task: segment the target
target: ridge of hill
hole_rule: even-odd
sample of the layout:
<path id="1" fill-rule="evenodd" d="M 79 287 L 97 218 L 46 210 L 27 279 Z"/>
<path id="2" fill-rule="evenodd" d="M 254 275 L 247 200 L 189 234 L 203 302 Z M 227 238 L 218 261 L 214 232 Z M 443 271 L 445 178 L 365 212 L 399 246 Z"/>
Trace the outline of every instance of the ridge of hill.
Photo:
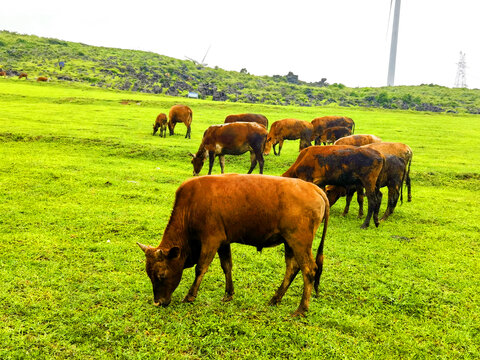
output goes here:
<path id="1" fill-rule="evenodd" d="M 287 75 L 261 76 L 250 75 L 245 68 L 238 72 L 208 67 L 186 60 L 180 60 L 151 52 L 92 46 L 84 44 L 0 30 L 0 67 L 10 76 L 16 76 L 23 72 L 28 73 L 30 78 L 45 76 L 54 81 L 80 82 L 103 88 L 178 96 L 187 96 L 189 92 L 196 92 L 200 99 L 208 99 L 222 101 L 284 105 L 317 106 L 333 104 L 343 107 L 356 106 L 423 111 L 480 114 L 480 90 L 452 88 L 435 85 L 349 88 L 342 84 L 328 84 L 325 78 L 313 83 L 304 82 L 291 72 Z M 63 61 L 64 67 L 59 67 Z"/>

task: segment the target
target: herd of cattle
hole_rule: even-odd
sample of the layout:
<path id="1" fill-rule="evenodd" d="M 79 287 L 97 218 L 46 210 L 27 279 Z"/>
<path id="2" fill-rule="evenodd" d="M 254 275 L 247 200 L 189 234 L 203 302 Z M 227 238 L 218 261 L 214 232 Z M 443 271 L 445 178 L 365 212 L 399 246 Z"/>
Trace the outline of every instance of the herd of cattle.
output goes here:
<path id="1" fill-rule="evenodd" d="M 28 80 L 28 74 L 24 72 L 22 72 L 18 75 L 18 79 L 22 79 L 23 78 L 27 80 Z M 48 77 L 40 76 L 41 77 L 37 77 L 36 81 L 43 82 L 49 81 L 49 79 Z M 7 78 L 7 72 L 5 71 L 0 71 L 0 77 Z"/>
<path id="2" fill-rule="evenodd" d="M 146 269 L 153 286 L 154 304 L 166 306 L 170 303 L 172 294 L 180 282 L 184 269 L 196 265 L 194 281 L 183 302 L 194 302 L 202 279 L 217 252 L 226 278 L 225 301 L 231 300 L 234 293 L 231 271 L 232 265 L 230 243 L 253 245 L 258 249 L 285 244 L 286 276 L 269 303 L 278 304 L 298 272 L 302 271 L 304 283 L 302 300 L 294 315 L 303 315 L 308 308 L 312 287 L 317 292 L 323 265 L 323 250 L 330 208 L 340 197 L 346 196 L 346 206 L 342 214 L 347 215 L 352 197 L 356 191 L 359 205 L 359 217 L 363 217 L 363 201 L 365 194 L 368 201 L 367 215 L 361 227 L 367 228 L 372 217 L 377 228 L 379 224 L 378 216 L 382 198 L 381 187 L 388 187 L 388 205 L 382 220 L 392 214 L 399 199 L 403 200 L 402 188 L 405 181 L 408 191 L 408 201 L 411 201 L 410 169 L 413 151 L 403 143 L 384 142 L 375 135 L 352 135 L 356 126 L 352 119 L 340 116 L 319 117 L 310 122 L 294 119 L 285 119 L 273 122 L 268 132 L 268 119 L 258 114 L 227 115 L 224 124 L 212 125 L 206 129 L 196 155 L 192 153 L 193 175 L 199 175 L 207 155 L 209 160 L 209 176 L 212 171 L 215 157 L 219 157 L 221 172 L 224 173 L 225 155 L 239 155 L 249 151 L 251 156 L 250 174 L 259 162 L 260 174 L 263 174 L 264 156 L 273 148 L 275 156 L 280 154 L 284 140 L 300 140 L 300 152 L 296 160 L 282 176 L 250 175 L 224 175 L 195 177 L 184 182 L 177 191 L 173 210 L 161 242 L 156 248 L 137 243 L 146 255 Z M 166 127 L 173 136 L 176 123 L 184 123 L 187 128 L 186 139 L 191 137 L 192 110 L 186 105 L 175 105 L 170 109 L 168 120 L 166 114 L 159 114 L 153 127 L 153 136 L 159 130 L 161 136 L 166 137 Z M 311 249 L 316 230 L 323 220 L 324 224 L 322 238 L 314 260 Z"/>

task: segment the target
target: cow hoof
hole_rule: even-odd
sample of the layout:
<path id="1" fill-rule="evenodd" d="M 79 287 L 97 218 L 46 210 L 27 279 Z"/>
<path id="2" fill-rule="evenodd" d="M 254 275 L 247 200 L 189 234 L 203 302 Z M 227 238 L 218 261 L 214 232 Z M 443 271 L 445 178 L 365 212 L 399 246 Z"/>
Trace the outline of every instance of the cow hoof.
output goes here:
<path id="1" fill-rule="evenodd" d="M 369 225 L 367 224 L 362 224 L 361 227 L 361 229 L 367 229 Z"/>
<path id="2" fill-rule="evenodd" d="M 364 213 L 360 214 L 356 217 L 359 219 L 363 218 L 364 214 L 362 214 Z"/>
<path id="3" fill-rule="evenodd" d="M 301 309 L 303 310 L 297 309 L 291 316 L 292 318 L 299 317 L 305 317 L 305 310 Z"/>
<path id="4" fill-rule="evenodd" d="M 281 301 L 281 299 L 278 299 L 278 298 L 274 296 L 269 302 L 268 304 L 271 306 L 275 306 L 279 304 Z"/>
<path id="5" fill-rule="evenodd" d="M 227 295 L 227 294 L 222 298 L 222 302 L 228 302 L 233 300 L 233 295 Z"/>
<path id="6" fill-rule="evenodd" d="M 191 295 L 187 295 L 182 301 L 184 303 L 192 303 L 195 299 L 195 297 Z"/>

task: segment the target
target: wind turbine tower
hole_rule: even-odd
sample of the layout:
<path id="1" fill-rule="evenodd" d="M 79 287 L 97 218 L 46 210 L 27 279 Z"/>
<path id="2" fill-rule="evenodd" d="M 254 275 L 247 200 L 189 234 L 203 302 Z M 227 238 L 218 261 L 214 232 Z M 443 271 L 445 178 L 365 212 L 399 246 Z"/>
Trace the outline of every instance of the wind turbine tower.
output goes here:
<path id="1" fill-rule="evenodd" d="M 466 80 L 466 63 L 465 56 L 466 54 L 461 51 L 460 54 L 460 61 L 457 63 L 458 67 L 454 87 L 457 88 L 465 88 L 467 87 Z"/>
<path id="2" fill-rule="evenodd" d="M 396 57 L 397 50 L 398 34 L 399 25 L 400 11 L 401 0 L 391 0 L 390 9 L 391 11 L 392 2 L 395 1 L 394 16 L 392 28 L 392 33 L 390 51 L 390 56 L 388 73 L 387 84 L 389 86 L 393 86 L 394 84 Z"/>

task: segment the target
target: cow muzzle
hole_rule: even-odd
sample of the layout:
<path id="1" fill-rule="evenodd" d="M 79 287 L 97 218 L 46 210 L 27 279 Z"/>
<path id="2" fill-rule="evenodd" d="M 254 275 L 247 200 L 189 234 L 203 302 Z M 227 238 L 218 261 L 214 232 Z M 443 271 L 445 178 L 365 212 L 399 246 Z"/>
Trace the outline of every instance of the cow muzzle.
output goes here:
<path id="1" fill-rule="evenodd" d="M 171 300 L 170 299 L 168 300 L 161 300 L 155 301 L 154 299 L 153 305 L 158 307 L 159 306 L 166 307 L 170 304 Z"/>

